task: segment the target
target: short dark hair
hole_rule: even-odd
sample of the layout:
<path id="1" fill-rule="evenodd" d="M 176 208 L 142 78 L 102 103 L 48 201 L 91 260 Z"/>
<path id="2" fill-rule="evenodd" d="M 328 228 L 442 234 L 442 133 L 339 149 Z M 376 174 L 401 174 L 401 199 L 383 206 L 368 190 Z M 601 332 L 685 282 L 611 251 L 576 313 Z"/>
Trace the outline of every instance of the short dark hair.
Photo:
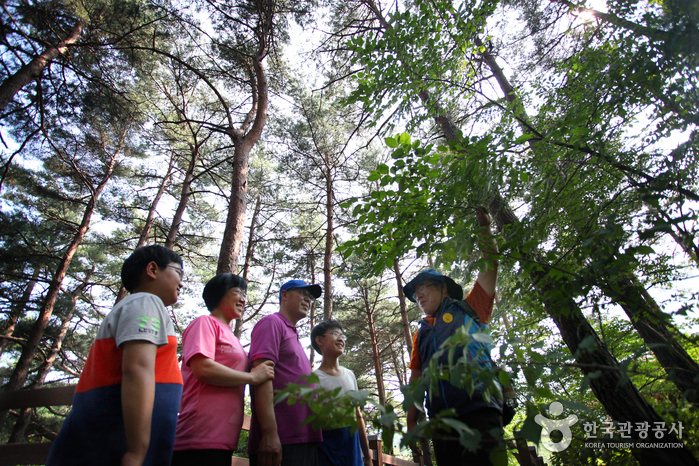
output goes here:
<path id="1" fill-rule="evenodd" d="M 242 290 L 247 290 L 247 282 L 241 277 L 235 274 L 229 273 L 222 273 L 217 275 L 208 281 L 205 286 L 202 295 L 203 298 L 208 310 L 212 312 L 219 304 L 224 295 L 232 288 L 239 288 Z"/>
<path id="2" fill-rule="evenodd" d="M 141 285 L 141 279 L 147 265 L 151 262 L 155 262 L 161 269 L 165 268 L 172 263 L 178 263 L 182 268 L 183 262 L 180 256 L 170 249 L 160 245 L 149 245 L 136 248 L 128 258 L 124 261 L 121 271 L 121 278 L 124 288 L 130 293 Z"/>
<path id="3" fill-rule="evenodd" d="M 318 324 L 312 329 L 311 334 L 311 343 L 314 350 L 320 354 L 322 354 L 318 345 L 316 341 L 316 337 L 320 336 L 325 335 L 328 330 L 333 329 L 338 329 L 344 331 L 342 326 L 339 322 L 332 320 L 328 320 Z"/>

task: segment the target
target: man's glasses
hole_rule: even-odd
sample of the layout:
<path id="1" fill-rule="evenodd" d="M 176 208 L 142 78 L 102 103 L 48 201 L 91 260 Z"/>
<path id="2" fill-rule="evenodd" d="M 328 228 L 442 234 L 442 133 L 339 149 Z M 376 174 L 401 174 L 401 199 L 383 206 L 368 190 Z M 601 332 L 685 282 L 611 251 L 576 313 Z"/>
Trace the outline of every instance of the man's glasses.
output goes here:
<path id="1" fill-rule="evenodd" d="M 316 298 L 315 297 L 308 289 L 302 288 L 297 288 L 293 290 L 295 291 L 302 295 L 303 297 L 308 298 L 313 302 L 314 302 Z"/>
<path id="2" fill-rule="evenodd" d="M 439 283 L 437 282 L 424 282 L 415 287 L 415 293 L 416 295 L 420 294 L 420 295 L 425 293 L 426 292 L 428 288 L 433 287 L 439 285 Z"/>

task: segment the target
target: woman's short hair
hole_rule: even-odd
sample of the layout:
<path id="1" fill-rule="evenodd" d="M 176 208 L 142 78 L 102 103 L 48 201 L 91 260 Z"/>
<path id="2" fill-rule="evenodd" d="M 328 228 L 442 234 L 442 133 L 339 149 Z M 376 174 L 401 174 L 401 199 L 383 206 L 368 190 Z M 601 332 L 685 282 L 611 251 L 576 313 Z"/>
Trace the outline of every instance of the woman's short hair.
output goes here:
<path id="1" fill-rule="evenodd" d="M 333 320 L 328 320 L 322 322 L 318 324 L 312 329 L 311 334 L 311 343 L 314 350 L 320 354 L 322 354 L 318 345 L 316 341 L 316 337 L 325 335 L 328 330 L 334 329 L 338 329 L 344 332 L 342 325 L 338 322 Z"/>
<path id="2" fill-rule="evenodd" d="M 211 313 L 219 304 L 224 295 L 232 288 L 238 288 L 242 290 L 247 290 L 247 282 L 241 277 L 235 274 L 229 273 L 222 273 L 217 275 L 208 281 L 205 286 L 202 294 L 205 304 Z"/>

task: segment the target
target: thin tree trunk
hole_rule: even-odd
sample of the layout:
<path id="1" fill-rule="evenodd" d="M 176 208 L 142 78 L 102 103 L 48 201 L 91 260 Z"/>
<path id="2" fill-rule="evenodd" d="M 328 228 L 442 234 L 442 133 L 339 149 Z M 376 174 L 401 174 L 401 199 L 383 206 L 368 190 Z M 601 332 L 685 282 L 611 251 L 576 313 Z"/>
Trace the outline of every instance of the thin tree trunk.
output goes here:
<path id="1" fill-rule="evenodd" d="M 23 66 L 14 74 L 8 77 L 0 86 L 0 113 L 4 110 L 20 89 L 36 78 L 40 77 L 43 71 L 50 62 L 66 51 L 69 46 L 76 43 L 79 39 L 82 33 L 83 27 L 82 23 L 78 22 L 74 25 L 67 38 L 54 45 L 50 45 L 39 55 L 35 57 L 27 64 Z"/>
<path id="2" fill-rule="evenodd" d="M 191 195 L 191 186 L 195 170 L 199 155 L 199 145 L 195 143 L 190 145 L 191 150 L 190 155 L 190 161 L 182 185 L 180 199 L 173 218 L 165 243 L 165 247 L 172 249 L 175 244 L 176 237 L 179 231 L 183 216 Z"/>
<path id="3" fill-rule="evenodd" d="M 314 250 L 310 249 L 308 256 L 308 261 L 307 263 L 311 280 L 311 284 L 315 284 L 315 257 Z M 311 305 L 309 316 L 309 328 L 312 329 L 316 324 L 316 304 L 314 300 Z M 315 358 L 315 351 L 311 345 L 309 359 L 311 367 L 313 367 Z"/>
<path id="4" fill-rule="evenodd" d="M 334 212 L 333 208 L 334 202 L 334 195 L 333 176 L 331 168 L 330 155 L 325 155 L 326 173 L 326 240 L 325 245 L 323 270 L 324 274 L 324 316 L 325 320 L 331 320 L 333 315 L 332 296 L 332 259 L 334 243 Z"/>
<path id="5" fill-rule="evenodd" d="M 665 314 L 654 299 L 634 276 L 628 278 L 615 277 L 601 287 L 605 294 L 622 307 L 644 342 L 651 350 L 668 375 L 668 379 L 682 392 L 684 397 L 696 407 L 699 402 L 699 365 L 678 342 L 679 335 L 671 331 L 668 322 L 669 316 Z"/>
<path id="6" fill-rule="evenodd" d="M 0 356 L 5 351 L 11 340 L 10 339 L 13 335 L 17 323 L 21 315 L 23 315 L 37 281 L 41 268 L 35 268 L 32 274 L 32 278 L 28 281 L 21 298 L 13 306 L 8 321 L 7 325 L 3 332 L 3 336 L 8 338 L 0 338 Z"/>
<path id="7" fill-rule="evenodd" d="M 389 348 L 395 371 L 398 378 L 399 386 L 401 387 L 406 385 L 406 373 L 404 364 L 402 364 L 397 355 L 394 346 L 392 342 L 389 344 Z"/>
<path id="8" fill-rule="evenodd" d="M 403 332 L 405 340 L 405 344 L 408 350 L 408 354 L 412 354 L 413 343 L 410 326 L 410 323 L 407 311 L 406 297 L 403 291 L 403 284 L 402 275 L 400 268 L 399 260 L 395 259 L 393 265 L 393 269 L 397 285 L 398 296 L 402 323 Z"/>
<path id="9" fill-rule="evenodd" d="M 364 309 L 367 319 L 367 327 L 369 334 L 372 353 L 372 361 L 374 366 L 379 402 L 382 406 L 386 406 L 386 396 L 384 384 L 384 380 L 380 354 L 378 337 L 374 321 L 374 312 L 370 303 L 367 289 L 363 289 L 362 294 Z"/>
<path id="10" fill-rule="evenodd" d="M 149 207 L 147 218 L 141 230 L 138 242 L 136 246 L 137 248 L 145 245 L 151 230 L 157 208 L 170 180 L 176 159 L 176 155 L 175 151 L 172 151 L 167 172 L 162 179 L 156 195 L 151 203 Z M 122 284 L 121 285 L 115 301 L 115 305 L 124 298 L 128 293 Z"/>
<path id="11" fill-rule="evenodd" d="M 92 269 L 87 272 L 82 282 L 71 294 L 71 306 L 67 314 L 62 317 L 62 323 L 58 333 L 45 360 L 39 368 L 34 381 L 31 386 L 32 390 L 40 388 L 44 385 L 45 380 L 62 348 L 62 343 L 65 337 L 72 318 L 74 314 L 76 303 L 79 296 L 87 287 L 95 269 L 94 264 Z M 32 409 L 28 408 L 21 411 L 12 433 L 9 438 L 8 443 L 18 443 L 24 441 L 26 430 L 31 420 L 33 414 Z"/>

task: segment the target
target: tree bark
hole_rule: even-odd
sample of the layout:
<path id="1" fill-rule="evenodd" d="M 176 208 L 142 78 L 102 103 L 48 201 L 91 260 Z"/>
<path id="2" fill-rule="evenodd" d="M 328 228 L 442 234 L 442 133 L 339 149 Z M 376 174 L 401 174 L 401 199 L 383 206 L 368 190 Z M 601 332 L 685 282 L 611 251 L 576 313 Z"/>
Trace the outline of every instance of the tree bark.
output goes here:
<path id="1" fill-rule="evenodd" d="M 50 45 L 39 55 L 35 57 L 27 64 L 23 66 L 14 74 L 8 77 L 0 86 L 0 113 L 4 110 L 18 92 L 26 85 L 33 80 L 39 77 L 50 62 L 66 51 L 69 46 L 75 44 L 79 39 L 82 33 L 83 27 L 82 23 L 78 22 L 74 25 L 67 38 L 54 45 Z"/>
<path id="2" fill-rule="evenodd" d="M 572 300 L 567 303 L 546 303 L 547 310 L 560 330 L 564 341 L 587 377 L 593 392 L 615 422 L 630 422 L 634 423 L 649 422 L 652 426 L 656 422 L 663 422 L 662 418 L 644 398 L 638 389 L 622 371 L 616 359 L 611 355 L 587 320 Z M 641 466 L 653 466 L 661 464 L 688 465 L 695 465 L 699 464 L 690 451 L 684 447 L 669 450 L 654 448 L 631 449 Z M 546 278 L 541 276 L 542 281 L 536 290 L 545 293 L 553 290 L 547 288 Z M 668 433 L 662 441 L 680 443 L 679 439 L 673 434 Z M 631 435 L 636 442 L 643 442 L 637 430 L 633 429 Z M 585 349 L 580 348 L 585 341 Z"/>
<path id="3" fill-rule="evenodd" d="M 634 276 L 626 277 L 614 277 L 609 280 L 601 288 L 607 296 L 622 307 L 636 330 L 657 359 L 666 372 L 670 381 L 678 388 L 685 398 L 693 404 L 696 410 L 699 400 L 699 365 L 678 342 L 681 335 L 671 331 L 667 316 L 648 292 L 638 281 Z"/>
<path id="4" fill-rule="evenodd" d="M 311 284 L 315 284 L 315 251 L 311 248 L 308 255 L 308 259 L 307 264 L 309 276 L 311 277 Z M 314 300 L 311 304 L 309 315 L 309 328 L 313 328 L 316 324 L 316 303 Z M 309 359 L 311 367 L 313 367 L 315 358 L 315 351 L 311 345 L 310 350 Z"/>

